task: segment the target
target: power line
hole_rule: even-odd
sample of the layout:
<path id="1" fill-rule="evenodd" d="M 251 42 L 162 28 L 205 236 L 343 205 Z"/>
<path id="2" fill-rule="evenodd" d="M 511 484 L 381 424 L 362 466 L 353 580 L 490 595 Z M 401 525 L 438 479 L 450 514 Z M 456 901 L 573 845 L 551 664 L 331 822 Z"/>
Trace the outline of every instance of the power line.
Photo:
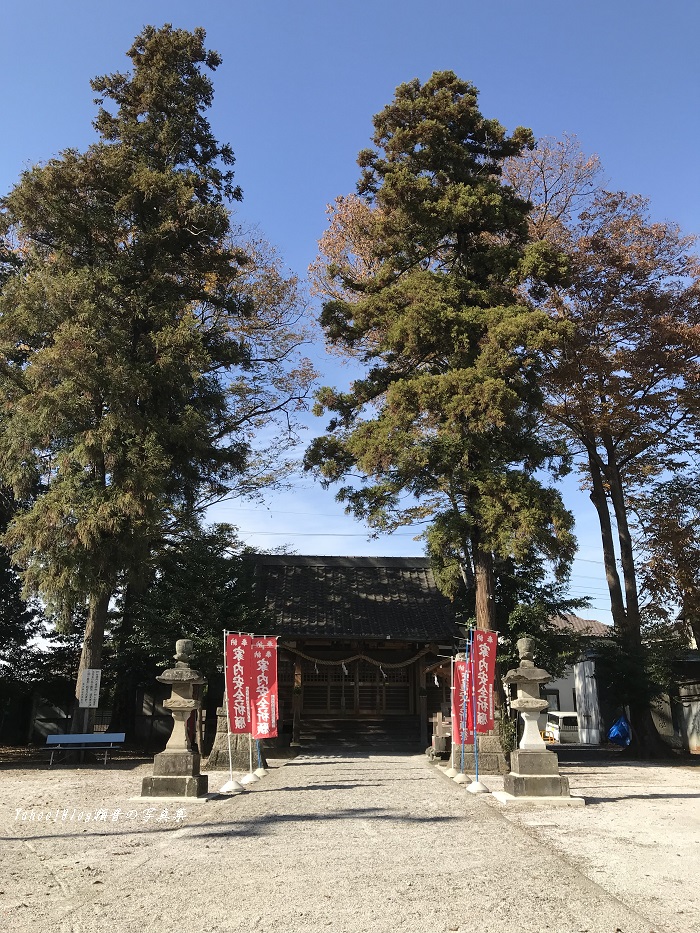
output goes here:
<path id="1" fill-rule="evenodd" d="M 293 537 L 349 537 L 353 536 L 362 537 L 371 537 L 371 533 L 341 533 L 318 531 L 320 532 L 279 532 L 257 531 L 249 531 L 238 529 L 239 534 Z M 416 537 L 410 532 L 392 532 L 391 537 L 405 536 Z"/>
<path id="2" fill-rule="evenodd" d="M 256 509 L 250 508 L 238 508 L 231 504 L 221 503 L 214 506 L 218 508 L 225 507 L 234 509 L 241 512 L 251 512 L 259 515 L 266 514 L 271 518 L 278 515 L 302 515 L 307 516 L 311 515 L 321 517 L 339 518 L 342 517 L 340 513 L 320 513 L 313 510 L 299 511 L 295 511 L 260 508 Z"/>

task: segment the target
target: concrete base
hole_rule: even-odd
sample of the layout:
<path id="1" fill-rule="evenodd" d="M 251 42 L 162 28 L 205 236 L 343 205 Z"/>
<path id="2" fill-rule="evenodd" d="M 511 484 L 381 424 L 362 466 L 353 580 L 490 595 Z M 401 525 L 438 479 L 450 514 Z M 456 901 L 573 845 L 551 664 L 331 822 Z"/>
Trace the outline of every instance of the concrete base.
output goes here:
<path id="1" fill-rule="evenodd" d="M 239 782 L 240 784 L 245 786 L 247 785 L 256 783 L 260 781 L 260 777 L 258 777 L 254 772 L 250 772 L 240 777 Z"/>
<path id="2" fill-rule="evenodd" d="M 196 777 L 200 775 L 200 757 L 198 753 L 185 751 L 177 752 L 169 752 L 165 751 L 154 756 L 153 771 L 153 776 L 174 777 Z"/>
<path id="3" fill-rule="evenodd" d="M 491 793 L 488 787 L 481 782 L 473 780 L 466 788 L 467 791 L 473 794 L 489 794 Z"/>
<path id="4" fill-rule="evenodd" d="M 227 781 L 220 789 L 218 793 L 230 795 L 243 793 L 246 789 L 236 779 Z"/>
<path id="5" fill-rule="evenodd" d="M 526 775 L 511 773 L 504 777 L 504 791 L 516 797 L 522 796 L 531 797 L 541 796 L 546 797 L 569 797 L 569 784 L 567 778 L 556 775 Z"/>
<path id="6" fill-rule="evenodd" d="M 569 780 L 559 774 L 557 755 L 544 749 L 540 751 L 520 749 L 511 753 L 511 772 L 504 777 L 504 792 L 515 797 L 569 797 Z"/>
<path id="7" fill-rule="evenodd" d="M 479 735 L 478 741 L 479 757 L 479 774 L 505 774 L 508 770 L 506 760 L 502 750 L 498 734 L 494 732 L 486 734 Z M 469 744 L 465 746 L 465 767 L 474 768 L 474 760 L 473 745 Z M 455 762 L 460 763 L 461 746 L 456 746 L 454 752 Z"/>
<path id="8" fill-rule="evenodd" d="M 157 798 L 157 797 L 170 798 L 195 799 L 205 796 L 208 790 L 208 775 L 184 776 L 155 776 L 144 777 L 142 783 L 142 797 Z"/>
<path id="9" fill-rule="evenodd" d="M 510 772 L 522 775 L 559 776 L 558 759 L 556 753 L 544 749 L 536 751 L 524 750 L 519 749 L 512 752 L 510 758 Z"/>
<path id="10" fill-rule="evenodd" d="M 585 806 L 585 799 L 580 797 L 562 796 L 535 796 L 531 797 L 525 796 L 514 796 L 504 791 L 495 791 L 490 795 L 501 804 L 509 807 L 518 806 L 526 807 L 531 806 L 564 807 L 581 807 Z"/>
<path id="11" fill-rule="evenodd" d="M 467 778 L 466 774 L 462 773 L 458 773 L 453 779 L 454 782 L 458 784 L 465 784 L 469 783 L 469 779 Z"/>
<path id="12" fill-rule="evenodd" d="M 200 757 L 197 753 L 186 751 L 163 752 L 154 756 L 153 775 L 142 779 L 142 797 L 158 797 L 173 798 L 177 797 L 191 799 L 206 796 L 208 789 L 208 777 L 199 773 Z"/>
<path id="13" fill-rule="evenodd" d="M 168 805 L 177 803 L 188 804 L 205 804 L 214 800 L 219 800 L 226 799 L 224 794 L 213 792 L 209 792 L 200 797 L 180 797 L 164 796 L 160 797 L 154 796 L 149 796 L 146 798 L 142 796 L 128 798 L 132 802 L 142 802 L 147 801 L 156 804 Z"/>

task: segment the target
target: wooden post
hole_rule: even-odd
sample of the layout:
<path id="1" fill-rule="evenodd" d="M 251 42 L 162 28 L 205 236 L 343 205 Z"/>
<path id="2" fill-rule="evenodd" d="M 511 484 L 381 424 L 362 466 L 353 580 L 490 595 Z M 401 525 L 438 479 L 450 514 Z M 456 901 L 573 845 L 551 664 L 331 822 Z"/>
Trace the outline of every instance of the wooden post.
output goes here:
<path id="1" fill-rule="evenodd" d="M 293 717 L 292 740 L 290 745 L 296 747 L 300 746 L 300 732 L 302 705 L 302 660 L 296 656 L 295 660 L 293 693 L 292 702 Z"/>
<path id="2" fill-rule="evenodd" d="M 428 724 L 427 707 L 427 694 L 425 664 L 422 658 L 418 662 L 418 705 L 420 725 L 420 736 L 421 748 L 425 749 L 428 744 L 428 737 L 427 728 Z"/>
<path id="3" fill-rule="evenodd" d="M 353 711 L 355 715 L 359 715 L 360 705 L 360 692 L 359 683 L 360 679 L 359 660 L 351 662 L 350 670 L 353 678 Z"/>

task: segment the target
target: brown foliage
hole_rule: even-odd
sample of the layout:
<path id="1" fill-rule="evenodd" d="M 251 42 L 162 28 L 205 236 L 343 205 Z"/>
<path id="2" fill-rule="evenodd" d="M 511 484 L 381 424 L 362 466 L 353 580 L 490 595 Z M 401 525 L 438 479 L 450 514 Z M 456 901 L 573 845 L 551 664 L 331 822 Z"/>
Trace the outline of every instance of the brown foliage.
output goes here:
<path id="1" fill-rule="evenodd" d="M 568 242 L 570 227 L 580 212 L 588 207 L 603 183 L 602 170 L 599 158 L 596 154 L 588 155 L 583 152 L 575 134 L 566 134 L 560 139 L 545 137 L 539 140 L 535 148 L 505 162 L 503 172 L 504 181 L 515 189 L 519 195 L 533 204 L 529 219 L 531 237 L 536 240 L 548 240 L 560 246 Z"/>

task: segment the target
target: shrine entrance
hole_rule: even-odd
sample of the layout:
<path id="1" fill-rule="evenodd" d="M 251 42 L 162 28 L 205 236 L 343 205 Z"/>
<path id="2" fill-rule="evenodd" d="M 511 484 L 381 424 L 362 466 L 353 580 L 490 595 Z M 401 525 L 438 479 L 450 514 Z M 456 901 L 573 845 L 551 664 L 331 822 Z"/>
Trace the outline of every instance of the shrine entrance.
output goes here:
<path id="1" fill-rule="evenodd" d="M 344 666 L 321 666 L 309 661 L 302 661 L 302 712 L 314 715 L 325 713 L 331 715 L 380 715 L 393 714 L 404 715 L 411 712 L 410 681 L 410 669 L 406 667 L 385 671 L 380 667 L 358 659 Z"/>
<path id="2" fill-rule="evenodd" d="M 324 662 L 317 660 L 300 659 L 301 675 L 301 715 L 311 717 L 376 717 L 412 715 L 416 713 L 416 663 L 411 663 L 400 666 L 390 666 L 359 659 L 342 662 Z M 279 670 L 280 693 L 284 697 L 292 697 L 294 680 L 294 661 L 280 659 Z"/>

